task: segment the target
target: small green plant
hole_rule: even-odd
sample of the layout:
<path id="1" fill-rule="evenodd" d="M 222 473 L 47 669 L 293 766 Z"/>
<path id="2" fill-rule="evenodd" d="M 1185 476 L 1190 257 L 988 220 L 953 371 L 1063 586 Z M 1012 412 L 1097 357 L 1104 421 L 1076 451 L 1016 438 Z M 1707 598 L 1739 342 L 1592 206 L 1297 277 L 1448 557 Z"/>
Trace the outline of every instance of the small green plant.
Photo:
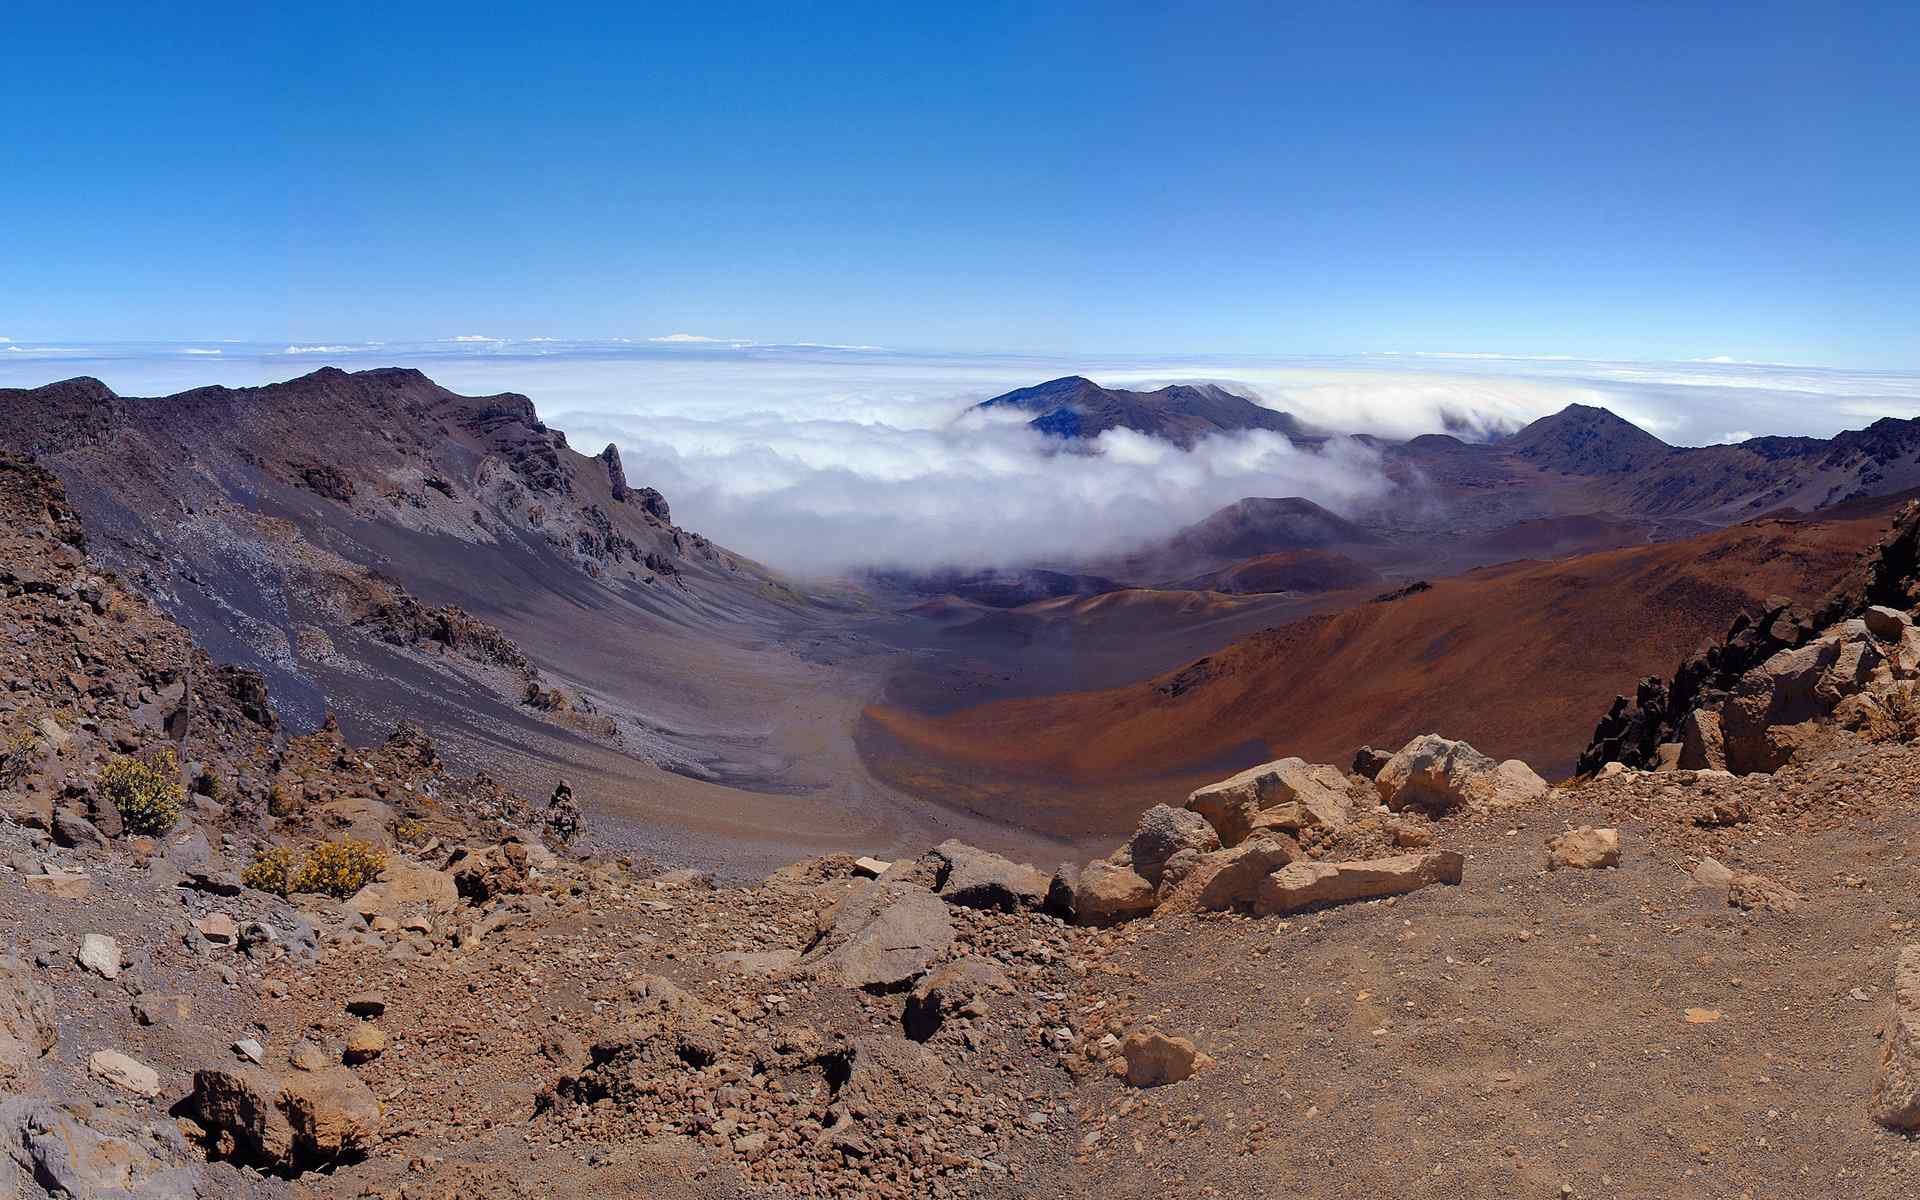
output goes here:
<path id="1" fill-rule="evenodd" d="M 376 878 L 386 865 L 386 854 L 377 847 L 368 843 L 346 839 L 341 841 L 321 843 L 310 849 L 294 882 L 294 891 L 319 893 L 343 899 L 351 896 Z"/>
<path id="2" fill-rule="evenodd" d="M 284 897 L 292 892 L 298 875 L 297 857 L 289 847 L 275 846 L 260 851 L 243 873 L 242 879 L 247 887 Z"/>
<path id="3" fill-rule="evenodd" d="M 180 815 L 184 797 L 178 778 L 178 768 L 171 751 L 161 751 L 148 760 L 127 756 L 115 756 L 102 771 L 99 784 L 102 794 L 119 812 L 127 832 L 137 834 L 160 834 L 171 828 Z"/>

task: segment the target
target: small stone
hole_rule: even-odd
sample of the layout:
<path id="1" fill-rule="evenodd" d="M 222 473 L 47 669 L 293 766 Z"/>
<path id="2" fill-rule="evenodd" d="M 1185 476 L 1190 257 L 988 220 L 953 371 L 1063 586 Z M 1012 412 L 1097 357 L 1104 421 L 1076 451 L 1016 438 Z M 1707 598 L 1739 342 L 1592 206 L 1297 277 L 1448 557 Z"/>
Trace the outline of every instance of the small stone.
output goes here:
<path id="1" fill-rule="evenodd" d="M 168 1026 L 177 1025 L 190 1019 L 192 1011 L 192 997 L 182 994 L 145 994 L 132 1001 L 131 1010 L 137 1022 L 143 1026 Z"/>
<path id="2" fill-rule="evenodd" d="M 343 1058 L 346 1063 L 355 1065 L 371 1061 L 379 1056 L 387 1048 L 388 1040 L 386 1034 L 376 1027 L 369 1024 L 361 1024 L 350 1031 L 347 1038 Z"/>
<path id="3" fill-rule="evenodd" d="M 365 1018 L 379 1017 L 386 1011 L 386 1001 L 379 992 L 360 992 L 349 997 L 344 1005 L 347 1013 Z"/>
<path id="4" fill-rule="evenodd" d="M 196 926 L 200 933 L 207 941 L 221 945 L 232 945 L 237 936 L 237 928 L 232 917 L 224 913 L 217 912 L 202 919 Z"/>
<path id="5" fill-rule="evenodd" d="M 854 874 L 871 878 L 877 878 L 891 868 L 893 863 L 868 856 L 863 856 L 856 859 L 854 863 Z"/>
<path id="6" fill-rule="evenodd" d="M 121 969 L 121 950 L 116 940 L 104 934 L 90 933 L 83 937 L 76 959 L 81 966 L 109 980 L 117 978 Z"/>
<path id="7" fill-rule="evenodd" d="M 1182 1037 L 1170 1037 L 1154 1029 L 1146 1029 L 1129 1035 L 1121 1044 L 1120 1051 L 1123 1072 L 1127 1082 L 1134 1087 L 1151 1087 L 1180 1082 L 1213 1062 L 1208 1056 L 1199 1052 L 1191 1041 Z"/>
<path id="8" fill-rule="evenodd" d="M 45 873 L 25 876 L 22 882 L 29 891 L 64 900 L 84 900 L 90 895 L 90 878 L 82 873 L 58 871 L 49 871 Z"/>
<path id="9" fill-rule="evenodd" d="M 265 1060 L 265 1049 L 257 1039 L 247 1038 L 236 1041 L 232 1047 L 235 1053 L 247 1061 L 257 1064 L 262 1064 Z"/>
<path id="10" fill-rule="evenodd" d="M 330 1065 L 326 1052 L 317 1044 L 310 1040 L 302 1039 L 293 1046 L 289 1053 L 289 1062 L 295 1068 L 304 1071 L 318 1071 Z"/>
<path id="11" fill-rule="evenodd" d="M 157 1097 L 160 1092 L 159 1076 L 154 1069 L 118 1051 L 102 1050 L 94 1053 L 89 1060 L 89 1069 L 92 1074 L 123 1090 L 148 1098 Z"/>
<path id="12" fill-rule="evenodd" d="M 1550 838 L 1547 843 L 1548 856 L 1547 865 L 1549 870 L 1570 869 L 1597 869 L 1617 867 L 1620 854 L 1620 838 L 1618 829 L 1584 826 Z"/>

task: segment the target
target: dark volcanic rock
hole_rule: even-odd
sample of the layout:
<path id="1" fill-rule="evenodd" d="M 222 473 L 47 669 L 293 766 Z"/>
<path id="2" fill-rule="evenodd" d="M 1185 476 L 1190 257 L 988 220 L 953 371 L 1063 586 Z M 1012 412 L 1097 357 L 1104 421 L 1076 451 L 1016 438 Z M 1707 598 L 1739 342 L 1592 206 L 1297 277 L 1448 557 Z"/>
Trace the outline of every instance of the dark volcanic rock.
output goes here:
<path id="1" fill-rule="evenodd" d="M 599 456 L 607 470 L 612 497 L 617 502 L 626 503 L 631 493 L 627 481 L 617 445 L 609 443 Z"/>
<path id="2" fill-rule="evenodd" d="M 1174 385 L 1149 392 L 1104 388 L 1080 376 L 1070 376 L 999 395 L 977 405 L 978 410 L 1011 409 L 1035 414 L 1028 426 L 1046 434 L 1070 440 L 1089 440 L 1110 429 L 1125 428 L 1190 448 L 1204 435 L 1247 430 L 1270 430 L 1294 440 L 1313 439 L 1316 435 L 1293 415 L 1267 408 L 1215 385 Z"/>

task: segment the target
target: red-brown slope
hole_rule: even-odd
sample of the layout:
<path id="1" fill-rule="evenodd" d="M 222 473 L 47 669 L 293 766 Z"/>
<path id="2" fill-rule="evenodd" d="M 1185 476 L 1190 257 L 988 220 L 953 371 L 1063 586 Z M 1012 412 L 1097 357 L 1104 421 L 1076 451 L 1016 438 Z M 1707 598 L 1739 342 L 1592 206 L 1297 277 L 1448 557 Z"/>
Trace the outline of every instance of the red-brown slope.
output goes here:
<path id="1" fill-rule="evenodd" d="M 1550 776 L 1570 771 L 1595 714 L 1639 677 L 1664 671 L 1705 639 L 1721 634 L 1739 610 L 1772 594 L 1815 599 L 1837 580 L 1886 525 L 1884 512 L 1837 521 L 1761 520 L 1681 541 L 1620 549 L 1547 563 L 1519 562 L 1472 572 L 1394 602 L 1364 604 L 1270 629 L 1155 679 L 1112 689 L 990 703 L 934 717 L 882 705 L 867 710 L 861 741 L 871 766 L 909 790 L 1021 824 L 1067 835 L 1124 828 L 1139 810 L 1223 773 L 1280 754 L 1343 764 L 1361 743 L 1394 746 L 1420 732 L 1441 731 L 1501 757 L 1520 756 Z"/>

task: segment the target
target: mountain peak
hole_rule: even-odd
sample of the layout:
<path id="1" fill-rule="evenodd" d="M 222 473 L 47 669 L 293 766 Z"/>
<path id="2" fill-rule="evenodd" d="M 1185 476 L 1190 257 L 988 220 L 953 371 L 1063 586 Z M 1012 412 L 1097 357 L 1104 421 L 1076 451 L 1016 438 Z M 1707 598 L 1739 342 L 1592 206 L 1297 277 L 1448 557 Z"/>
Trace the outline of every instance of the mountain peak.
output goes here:
<path id="1" fill-rule="evenodd" d="M 1637 469 L 1653 464 L 1673 452 L 1669 445 L 1604 407 L 1571 403 L 1558 412 L 1534 421 L 1499 444 L 1510 452 L 1546 468 L 1574 475 L 1608 475 Z"/>
<path id="2" fill-rule="evenodd" d="M 1278 432 L 1294 440 L 1313 436 L 1313 432 L 1290 414 L 1268 408 L 1215 384 L 1175 384 L 1148 392 L 1103 387 L 1082 376 L 1072 375 L 1001 394 L 974 406 L 978 409 L 1015 409 L 1036 414 L 1027 424 L 1040 432 L 1066 439 L 1091 439 L 1110 429 L 1125 428 L 1190 449 L 1204 435 L 1257 429 Z"/>

